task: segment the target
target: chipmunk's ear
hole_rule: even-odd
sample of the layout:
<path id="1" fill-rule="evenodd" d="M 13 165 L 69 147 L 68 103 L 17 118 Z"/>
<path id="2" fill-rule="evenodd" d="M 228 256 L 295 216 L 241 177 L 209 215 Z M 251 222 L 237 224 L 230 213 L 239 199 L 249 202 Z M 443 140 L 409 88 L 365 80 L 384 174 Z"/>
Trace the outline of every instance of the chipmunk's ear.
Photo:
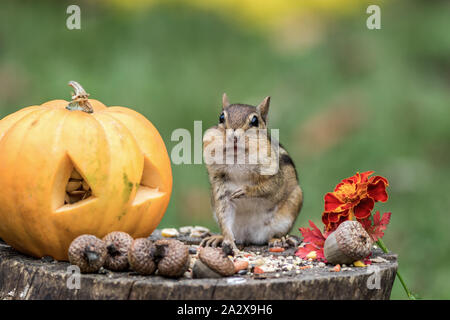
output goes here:
<path id="1" fill-rule="evenodd" d="M 270 101 L 270 96 L 269 96 L 265 98 L 264 99 L 257 107 L 258 112 L 260 113 L 265 122 L 266 122 L 269 109 Z"/>
<path id="2" fill-rule="evenodd" d="M 224 93 L 222 99 L 222 107 L 223 109 L 229 106 L 230 104 L 226 93 Z"/>

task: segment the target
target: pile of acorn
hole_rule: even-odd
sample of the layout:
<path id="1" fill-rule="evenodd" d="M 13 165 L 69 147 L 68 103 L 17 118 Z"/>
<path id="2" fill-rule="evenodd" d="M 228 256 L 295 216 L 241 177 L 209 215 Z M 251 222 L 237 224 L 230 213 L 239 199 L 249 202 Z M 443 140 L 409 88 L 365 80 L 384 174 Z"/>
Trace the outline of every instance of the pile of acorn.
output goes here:
<path id="1" fill-rule="evenodd" d="M 142 275 L 150 275 L 155 274 L 166 277 L 177 278 L 181 277 L 192 267 L 192 277 L 197 278 L 217 278 L 230 276 L 249 267 L 248 261 L 240 260 L 234 261 L 230 258 L 232 249 L 226 247 L 222 248 L 200 247 L 192 254 L 198 253 L 195 263 L 191 267 L 191 259 L 189 246 L 176 239 L 162 239 L 154 241 L 147 238 L 134 239 L 125 232 L 116 231 L 107 234 L 102 240 L 93 235 L 82 235 L 73 240 L 69 248 L 68 254 L 70 263 L 79 267 L 82 273 L 91 273 L 98 272 L 102 267 L 112 271 L 125 271 L 130 269 Z M 349 264 L 364 258 L 370 254 L 373 242 L 360 223 L 356 221 L 345 221 L 336 230 L 327 237 L 324 246 L 324 255 L 329 264 Z"/>
<path id="2" fill-rule="evenodd" d="M 190 266 L 190 259 L 189 247 L 179 240 L 171 239 L 164 239 L 153 241 L 146 238 L 133 239 L 130 235 L 124 232 L 117 231 L 107 234 L 102 240 L 93 235 L 82 235 L 73 240 L 69 248 L 68 253 L 70 263 L 79 267 L 82 273 L 96 273 L 103 267 L 112 271 L 125 271 L 130 269 L 142 275 L 150 275 L 156 273 L 162 276 L 174 278 L 182 277 Z M 199 277 L 210 277 L 229 276 L 235 274 L 235 267 L 233 262 L 221 248 L 209 248 L 199 248 L 198 259 L 193 267 L 193 273 Z"/>

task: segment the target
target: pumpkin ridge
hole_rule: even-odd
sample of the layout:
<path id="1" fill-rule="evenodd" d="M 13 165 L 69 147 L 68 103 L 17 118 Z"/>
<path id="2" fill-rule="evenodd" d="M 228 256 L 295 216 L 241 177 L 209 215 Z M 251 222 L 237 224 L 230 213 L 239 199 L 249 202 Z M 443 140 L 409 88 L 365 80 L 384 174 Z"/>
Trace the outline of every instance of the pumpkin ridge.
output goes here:
<path id="1" fill-rule="evenodd" d="M 19 126 L 20 122 L 25 121 L 26 119 L 36 115 L 38 113 L 43 113 L 48 110 L 42 109 L 36 109 L 38 110 L 33 110 L 16 120 L 4 133 L 0 139 L 0 152 L 3 153 L 1 149 L 1 141 L 2 141 L 11 135 L 15 128 Z M 29 240 L 29 236 L 27 230 L 23 224 L 14 223 L 15 227 L 19 229 L 19 243 L 24 243 L 30 241 L 24 241 L 24 239 Z M 15 211 L 15 214 L 10 213 L 6 214 L 11 218 L 16 215 L 20 215 L 19 210 L 15 207 L 11 209 Z M 35 251 L 39 248 L 35 245 L 37 244 L 32 243 L 32 249 L 28 248 L 27 251 Z M 14 158 L 16 163 L 19 156 L 17 153 Z M 22 146 L 25 140 L 21 139 L 21 144 Z M 0 235 L 0 237 L 5 238 L 5 236 Z M 4 210 L 4 208 L 0 208 L 0 210 Z M 3 216 L 0 212 L 0 217 Z M 2 121 L 6 119 L 5 117 Z M 5 218 L 8 219 L 8 217 Z"/>
<path id="2" fill-rule="evenodd" d="M 47 238 L 48 234 L 37 229 L 27 215 L 31 212 L 24 212 L 23 208 L 16 209 L 15 217 L 20 217 L 21 222 L 20 226 L 26 236 L 29 251 L 36 255 L 37 252 L 42 253 L 42 249 L 45 242 L 42 237 L 36 237 L 37 234 L 43 235 L 45 240 Z M 31 113 L 22 118 L 15 124 L 14 128 L 18 128 L 20 125 L 25 126 L 26 121 L 30 122 L 33 118 L 33 116 L 40 121 L 44 116 L 50 118 L 56 113 L 61 111 L 57 109 L 42 109 Z M 32 134 L 29 130 L 25 131 L 20 141 L 20 145 L 16 150 L 18 151 L 15 155 L 13 163 L 18 162 L 18 159 L 22 158 L 25 152 L 24 147 L 25 142 L 28 140 L 27 137 Z M 18 173 L 16 170 L 12 175 L 12 181 L 14 181 L 13 188 L 19 190 L 22 188 L 16 182 L 22 180 L 17 178 Z M 20 197 L 25 196 L 22 194 L 16 194 L 16 197 L 12 200 L 20 204 Z M 12 135 L 15 130 L 11 130 L 8 135 Z M 43 220 L 47 218 L 46 216 L 40 216 Z M 34 125 L 32 121 L 30 125 Z"/>
<path id="3" fill-rule="evenodd" d="M 155 168 L 159 169 L 157 174 L 160 174 L 160 178 L 164 185 L 163 191 L 170 190 L 172 189 L 172 181 L 173 179 L 170 164 L 170 159 L 168 155 L 167 149 L 162 138 L 159 133 L 156 127 L 146 118 L 142 115 L 135 111 L 129 108 L 118 106 L 112 106 L 107 109 L 109 115 L 122 122 L 120 118 L 120 114 L 132 118 L 136 118 L 140 124 L 158 135 L 156 138 L 158 141 L 158 147 L 162 149 L 158 154 L 150 154 L 142 148 L 137 138 L 135 138 L 144 156 Z M 167 161 L 169 168 L 165 168 L 154 164 L 156 163 L 164 163 Z M 134 131 L 129 129 L 133 136 L 135 136 Z M 152 156 L 156 157 L 157 159 L 152 159 Z M 168 183 L 165 183 L 165 180 L 168 180 Z M 167 172 L 166 169 L 170 169 Z"/>
<path id="4" fill-rule="evenodd" d="M 126 157 L 129 158 L 128 163 L 126 163 L 126 169 L 122 169 L 121 177 L 117 177 L 116 186 L 118 188 L 116 196 L 118 198 L 122 198 L 123 202 L 120 202 L 120 206 L 122 206 L 121 211 L 117 218 L 118 226 L 116 230 L 128 232 L 122 227 L 127 223 L 127 219 L 123 219 L 127 214 L 137 191 L 135 184 L 139 181 L 135 181 L 134 177 L 127 175 L 133 170 L 132 166 L 136 167 L 135 160 L 130 161 L 133 157 L 131 154 Z M 123 123 L 110 115 L 106 112 L 92 114 L 104 128 L 107 135 L 111 135 L 111 126 L 115 132 L 114 136 L 118 136 L 128 143 L 128 148 L 134 145 L 135 153 L 140 155 L 142 154 L 139 145 L 130 131 Z M 109 146 L 109 151 L 113 147 L 114 139 L 111 142 L 108 137 L 107 139 Z M 100 227 L 100 230 L 106 229 L 105 221 Z M 136 223 L 137 219 L 135 216 L 132 223 Z M 109 171 L 113 170 L 110 166 Z M 143 166 L 143 160 L 142 164 L 137 166 Z M 117 205 L 114 209 L 118 209 Z"/>
<path id="5" fill-rule="evenodd" d="M 34 110 L 30 110 L 30 112 L 26 113 L 21 117 L 15 120 L 7 129 L 3 131 L 3 133 L 0 132 L 0 143 L 4 138 L 4 137 L 8 135 L 12 128 L 16 126 L 19 122 L 23 120 L 27 117 L 32 115 L 39 111 L 47 111 L 45 107 L 37 106 L 32 106 L 28 108 L 37 108 Z M 0 123 L 4 121 L 8 121 L 9 120 L 8 118 L 12 116 L 14 116 L 14 114 L 12 114 L 0 120 Z"/>
<path id="6" fill-rule="evenodd" d="M 146 213 L 150 207 L 155 202 L 165 201 L 164 198 L 170 198 L 171 182 L 167 183 L 161 173 L 165 169 L 155 165 L 148 153 L 143 150 L 133 130 L 129 128 L 127 123 L 123 122 L 119 115 L 120 114 L 124 114 L 125 116 L 136 115 L 137 120 L 146 127 L 157 132 L 157 129 L 143 116 L 131 109 L 123 107 L 109 107 L 106 114 L 122 124 L 133 137 L 137 144 L 142 155 L 144 164 L 140 179 L 136 189 L 136 193 L 127 211 L 136 211 L 135 215 L 139 215 L 139 219 L 145 219 Z M 128 232 L 132 233 L 137 232 L 140 226 L 135 224 L 134 226 L 129 226 Z M 154 220 L 159 222 L 154 225 L 155 229 L 162 218 L 163 214 L 156 216 Z M 168 201 L 167 202 L 162 211 L 163 213 L 167 209 Z M 164 150 L 167 155 L 167 151 L 164 144 L 162 143 Z M 153 183 L 151 184 L 148 183 L 149 178 Z M 142 210 L 142 208 L 147 208 L 146 210 Z M 170 182 L 172 178 L 170 174 Z M 162 140 L 160 136 L 157 137 Z"/>

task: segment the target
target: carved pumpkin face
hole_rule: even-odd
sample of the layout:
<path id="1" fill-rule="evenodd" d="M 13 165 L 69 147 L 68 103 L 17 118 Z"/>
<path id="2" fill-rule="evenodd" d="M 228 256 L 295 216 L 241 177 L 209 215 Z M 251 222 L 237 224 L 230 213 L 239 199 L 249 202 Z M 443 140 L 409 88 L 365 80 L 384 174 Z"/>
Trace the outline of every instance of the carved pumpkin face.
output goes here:
<path id="1" fill-rule="evenodd" d="M 0 121 L 0 237 L 19 251 L 38 257 L 49 255 L 58 260 L 67 260 L 67 250 L 72 240 L 82 234 L 92 234 L 101 237 L 112 231 L 124 231 L 135 237 L 146 237 L 157 227 L 168 205 L 172 189 L 172 175 L 170 162 L 165 145 L 158 131 L 145 117 L 130 109 L 122 107 L 107 107 L 97 100 L 87 99 L 87 95 L 76 91 L 72 103 L 62 100 L 53 100 L 38 106 L 31 106 L 8 116 Z M 81 110 L 83 105 L 91 106 L 91 113 Z"/>

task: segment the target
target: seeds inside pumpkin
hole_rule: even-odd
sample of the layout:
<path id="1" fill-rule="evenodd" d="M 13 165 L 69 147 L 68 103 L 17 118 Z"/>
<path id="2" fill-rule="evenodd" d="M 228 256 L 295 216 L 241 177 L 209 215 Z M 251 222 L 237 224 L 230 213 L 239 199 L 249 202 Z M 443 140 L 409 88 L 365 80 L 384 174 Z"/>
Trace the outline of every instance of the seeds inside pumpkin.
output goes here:
<path id="1" fill-rule="evenodd" d="M 92 195 L 92 191 L 89 185 L 77 171 L 75 168 L 72 173 L 66 186 L 65 205 L 69 204 L 73 204 L 86 199 Z"/>

